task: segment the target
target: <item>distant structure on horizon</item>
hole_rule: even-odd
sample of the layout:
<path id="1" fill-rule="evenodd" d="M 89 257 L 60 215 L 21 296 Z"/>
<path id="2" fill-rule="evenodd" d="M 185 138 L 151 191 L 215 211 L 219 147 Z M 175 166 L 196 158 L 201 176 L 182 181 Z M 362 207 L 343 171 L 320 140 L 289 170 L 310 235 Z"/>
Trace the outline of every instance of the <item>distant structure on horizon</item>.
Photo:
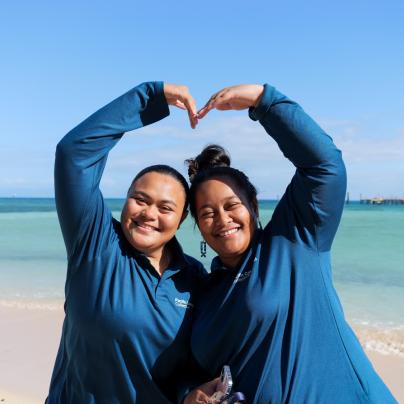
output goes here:
<path id="1" fill-rule="evenodd" d="M 404 204 L 404 198 L 388 198 L 380 197 L 366 198 L 362 198 L 362 194 L 360 197 L 360 202 L 361 204 L 382 205 L 395 205 Z M 349 195 L 348 193 L 347 202 L 348 204 L 349 202 Z"/>

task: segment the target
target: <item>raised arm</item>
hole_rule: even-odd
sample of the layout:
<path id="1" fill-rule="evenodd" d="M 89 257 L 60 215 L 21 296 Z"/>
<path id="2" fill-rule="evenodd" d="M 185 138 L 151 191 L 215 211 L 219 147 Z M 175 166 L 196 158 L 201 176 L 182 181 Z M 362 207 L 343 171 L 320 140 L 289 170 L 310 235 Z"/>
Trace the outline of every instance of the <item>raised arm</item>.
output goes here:
<path id="1" fill-rule="evenodd" d="M 241 85 L 226 88 L 213 95 L 206 105 L 199 112 L 199 117 L 203 118 L 213 107 L 222 110 L 235 109 L 239 110 L 249 108 L 249 114 L 251 119 L 259 121 L 268 133 L 277 143 L 283 153 L 296 167 L 296 172 L 283 197 L 277 207 L 271 222 L 282 224 L 276 227 L 284 231 L 288 237 L 301 240 L 311 248 L 326 252 L 330 248 L 338 226 L 342 212 L 346 189 L 346 175 L 345 168 L 340 152 L 335 146 L 331 139 L 303 110 L 298 104 L 292 101 L 272 87 L 267 84 L 263 86 L 257 85 Z"/>
<path id="2" fill-rule="evenodd" d="M 333 240 L 339 224 L 343 208 L 346 190 L 346 173 L 340 150 L 337 149 L 332 140 L 318 125 L 314 120 L 310 118 L 298 104 L 292 101 L 272 87 L 266 84 L 263 93 L 257 106 L 249 110 L 250 117 L 254 120 L 259 120 L 267 132 L 277 143 L 282 152 L 296 166 L 296 171 L 273 216 L 273 221 L 286 220 L 293 237 L 298 237 L 309 246 L 320 251 L 326 251 L 330 249 Z"/>
<path id="3" fill-rule="evenodd" d="M 77 246 L 86 244 L 91 250 L 92 254 L 96 254 L 96 247 L 103 243 L 97 237 L 108 237 L 108 231 L 99 231 L 112 223 L 111 214 L 104 203 L 99 186 L 109 151 L 115 146 L 124 133 L 153 123 L 169 115 L 168 104 L 174 105 L 180 108 L 188 110 L 192 127 L 196 126 L 195 105 L 186 87 L 166 84 L 159 82 L 148 82 L 139 85 L 116 99 L 96 112 L 68 133 L 58 144 L 56 150 L 55 173 L 55 194 L 57 211 L 68 255 L 70 258 L 74 253 Z"/>

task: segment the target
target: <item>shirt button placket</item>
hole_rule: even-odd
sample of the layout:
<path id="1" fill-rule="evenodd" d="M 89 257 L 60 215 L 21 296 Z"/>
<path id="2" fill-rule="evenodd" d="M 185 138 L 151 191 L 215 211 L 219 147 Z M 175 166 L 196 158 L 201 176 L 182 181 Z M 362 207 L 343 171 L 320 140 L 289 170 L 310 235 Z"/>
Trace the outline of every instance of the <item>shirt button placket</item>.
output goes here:
<path id="1" fill-rule="evenodd" d="M 161 292 L 161 286 L 162 278 L 156 278 L 156 282 L 154 286 L 154 291 L 155 301 L 158 306 L 159 304 L 159 303 Z"/>

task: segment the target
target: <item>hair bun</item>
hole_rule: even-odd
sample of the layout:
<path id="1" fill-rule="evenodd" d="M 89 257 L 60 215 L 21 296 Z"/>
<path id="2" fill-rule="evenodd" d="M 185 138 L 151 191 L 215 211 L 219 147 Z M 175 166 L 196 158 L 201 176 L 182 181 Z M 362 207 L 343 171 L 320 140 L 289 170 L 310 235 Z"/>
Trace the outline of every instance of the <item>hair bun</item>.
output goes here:
<path id="1" fill-rule="evenodd" d="M 218 145 L 213 144 L 205 147 L 200 154 L 193 159 L 188 159 L 184 162 L 188 165 L 188 175 L 191 182 L 193 181 L 196 175 L 200 172 L 211 168 L 218 167 L 229 167 L 231 163 L 231 160 L 229 155 L 224 148 Z"/>

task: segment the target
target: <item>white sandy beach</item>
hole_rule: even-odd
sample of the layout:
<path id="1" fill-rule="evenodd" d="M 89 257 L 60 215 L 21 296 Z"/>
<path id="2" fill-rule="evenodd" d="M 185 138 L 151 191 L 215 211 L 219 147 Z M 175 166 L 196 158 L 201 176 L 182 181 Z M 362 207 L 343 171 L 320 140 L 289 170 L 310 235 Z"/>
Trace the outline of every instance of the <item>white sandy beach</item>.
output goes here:
<path id="1" fill-rule="evenodd" d="M 43 403 L 46 397 L 53 366 L 59 342 L 63 318 L 63 312 L 61 308 L 54 310 L 31 308 L 21 308 L 0 306 L 0 404 L 36 404 Z M 404 385 L 402 381 L 404 372 L 404 357 L 393 355 L 384 355 L 373 352 L 367 352 L 376 369 L 399 402 L 404 402 Z"/>

